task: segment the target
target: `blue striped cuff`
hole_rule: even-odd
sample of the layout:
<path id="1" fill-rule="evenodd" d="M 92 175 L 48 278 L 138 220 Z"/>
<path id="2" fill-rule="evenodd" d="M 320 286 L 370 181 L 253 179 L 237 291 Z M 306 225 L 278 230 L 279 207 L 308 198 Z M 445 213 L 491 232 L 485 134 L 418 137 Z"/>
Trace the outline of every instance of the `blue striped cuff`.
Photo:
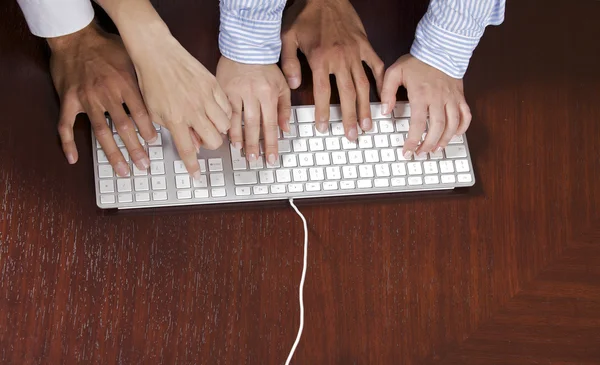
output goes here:
<path id="1" fill-rule="evenodd" d="M 462 79 L 468 67 L 470 59 L 481 38 L 479 37 L 471 37 L 457 34 L 443 29 L 433 23 L 430 15 L 426 13 L 417 26 L 415 39 L 411 47 L 410 53 L 416 58 L 429 65 L 436 68 L 450 76 L 458 79 Z"/>
<path id="2" fill-rule="evenodd" d="M 219 39 L 219 47 L 222 55 L 234 61 L 247 64 L 274 64 L 278 62 L 281 51 L 281 18 L 274 20 L 261 20 L 244 18 L 237 15 L 228 13 L 222 9 Z"/>

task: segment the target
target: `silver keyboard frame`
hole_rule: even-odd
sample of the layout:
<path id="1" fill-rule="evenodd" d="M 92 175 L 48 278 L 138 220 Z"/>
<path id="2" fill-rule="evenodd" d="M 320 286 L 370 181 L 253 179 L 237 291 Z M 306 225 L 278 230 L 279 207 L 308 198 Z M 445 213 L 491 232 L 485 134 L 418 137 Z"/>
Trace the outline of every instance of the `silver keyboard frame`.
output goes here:
<path id="1" fill-rule="evenodd" d="M 350 196 L 364 196 L 378 194 L 394 194 L 410 192 L 417 192 L 438 191 L 472 187 L 476 181 L 469 147 L 466 135 L 462 135 L 468 156 L 460 159 L 467 159 L 470 166 L 471 182 L 463 183 L 457 181 L 451 184 L 412 185 L 381 187 L 373 187 L 365 189 L 354 188 L 346 190 L 340 189 L 329 191 L 317 191 L 309 192 L 272 194 L 241 196 L 235 194 L 236 185 L 234 183 L 229 139 L 224 135 L 222 146 L 216 150 L 201 149 L 197 159 L 221 158 L 223 162 L 223 173 L 225 177 L 225 187 L 227 195 L 223 197 L 194 198 L 182 200 L 177 199 L 177 189 L 175 183 L 174 161 L 180 160 L 170 134 L 167 129 L 163 127 L 158 132 L 162 134 L 163 160 L 165 164 L 165 175 L 167 179 L 167 200 L 157 201 L 121 203 L 116 199 L 114 204 L 102 204 L 100 198 L 97 145 L 95 136 L 92 130 L 92 143 L 94 166 L 94 176 L 97 206 L 101 209 L 134 209 L 167 207 L 223 204 L 278 201 L 286 200 L 290 198 L 303 199 L 328 198 Z M 314 108 L 314 105 L 301 105 L 292 107 L 293 117 L 296 118 L 296 110 L 303 108 Z M 410 118 L 410 115 L 397 116 L 393 115 L 386 118 L 373 118 L 373 120 L 388 119 Z M 398 102 L 397 104 L 409 110 L 408 102 Z M 379 107 L 381 103 L 371 103 L 371 105 Z M 209 175 L 210 170 L 202 174 Z M 118 179 L 115 174 L 112 180 Z M 136 193 L 133 187 L 131 194 Z M 206 189 L 210 190 L 210 178 L 209 185 Z M 131 172 L 130 178 L 135 178 Z M 192 183 L 191 191 L 195 189 Z M 129 161 L 130 169 L 133 164 Z M 345 166 L 346 165 L 332 165 L 331 166 Z M 146 151 L 148 146 L 144 144 Z M 419 176 L 425 177 L 425 173 Z M 335 107 L 340 105 L 330 105 Z M 286 169 L 282 165 L 281 169 Z M 274 170 L 278 168 L 268 168 Z M 115 191 L 115 196 L 119 194 Z M 259 184 L 246 186 L 255 186 Z M 152 189 L 147 192 L 151 193 Z"/>

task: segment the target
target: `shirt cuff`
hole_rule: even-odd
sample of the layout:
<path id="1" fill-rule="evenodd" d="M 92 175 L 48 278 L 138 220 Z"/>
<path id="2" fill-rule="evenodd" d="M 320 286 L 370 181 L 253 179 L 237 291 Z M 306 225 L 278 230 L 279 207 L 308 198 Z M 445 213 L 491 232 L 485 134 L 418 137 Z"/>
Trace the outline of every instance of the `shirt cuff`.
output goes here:
<path id="1" fill-rule="evenodd" d="M 37 36 L 45 38 L 49 38 L 62 36 L 74 33 L 84 28 L 91 23 L 94 17 L 94 11 L 90 0 L 19 0 L 18 3 L 24 15 L 31 33 Z"/>
<path id="2" fill-rule="evenodd" d="M 467 69 L 472 55 L 480 40 L 480 37 L 474 37 L 457 34 L 446 30 L 434 24 L 430 16 L 426 13 L 417 26 L 415 38 L 410 51 L 411 55 L 425 63 L 440 70 L 450 76 L 459 79 L 463 78 Z"/>
<path id="3" fill-rule="evenodd" d="M 234 61 L 247 64 L 276 64 L 279 60 L 281 49 L 281 18 L 283 7 L 276 15 L 276 19 L 256 19 L 244 16 L 238 12 L 221 9 L 219 40 L 219 48 L 222 55 Z"/>

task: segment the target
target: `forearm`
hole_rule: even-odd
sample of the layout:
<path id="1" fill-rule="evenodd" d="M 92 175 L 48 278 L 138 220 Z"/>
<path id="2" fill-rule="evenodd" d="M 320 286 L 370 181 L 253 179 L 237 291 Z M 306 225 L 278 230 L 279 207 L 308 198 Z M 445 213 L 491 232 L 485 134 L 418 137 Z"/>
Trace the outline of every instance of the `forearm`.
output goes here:
<path id="1" fill-rule="evenodd" d="M 143 53 L 158 40 L 167 38 L 171 39 L 171 34 L 167 26 L 160 16 L 148 0 L 95 0 L 107 13 L 114 22 L 134 63 L 138 57 L 143 57 Z"/>
<path id="2" fill-rule="evenodd" d="M 413 56 L 455 78 L 462 78 L 466 72 L 472 55 L 488 25 L 499 25 L 504 21 L 505 0 L 431 0 L 428 10 L 417 26 L 414 42 L 410 50 Z"/>
<path id="3" fill-rule="evenodd" d="M 219 47 L 222 55 L 237 62 L 251 64 L 273 64 L 278 62 L 281 49 L 281 23 L 283 10 L 285 6 L 286 0 L 276 0 L 264 1 L 220 0 L 220 16 Z"/>

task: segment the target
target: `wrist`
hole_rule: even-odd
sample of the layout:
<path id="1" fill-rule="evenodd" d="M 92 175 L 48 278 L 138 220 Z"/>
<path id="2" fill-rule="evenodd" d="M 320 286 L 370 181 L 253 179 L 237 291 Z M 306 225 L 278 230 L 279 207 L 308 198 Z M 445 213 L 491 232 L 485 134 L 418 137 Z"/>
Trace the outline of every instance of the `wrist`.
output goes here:
<path id="1" fill-rule="evenodd" d="M 101 30 L 93 20 L 88 26 L 74 33 L 62 36 L 49 38 L 46 39 L 48 45 L 52 53 L 63 52 L 72 48 L 77 47 L 81 44 L 89 44 L 101 36 Z"/>

